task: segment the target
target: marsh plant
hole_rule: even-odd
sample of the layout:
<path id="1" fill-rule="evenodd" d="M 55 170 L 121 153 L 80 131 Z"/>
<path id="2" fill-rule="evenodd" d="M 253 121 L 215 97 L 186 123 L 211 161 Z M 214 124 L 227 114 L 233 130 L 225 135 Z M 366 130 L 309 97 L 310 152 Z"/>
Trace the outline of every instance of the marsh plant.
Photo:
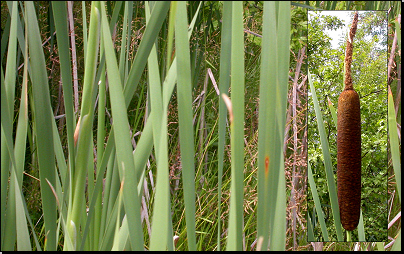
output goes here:
<path id="1" fill-rule="evenodd" d="M 286 2 L 196 2 L 130 2 L 56 2 L 1 2 L 1 60 L 1 250 L 305 250 L 319 247 L 307 240 L 306 186 L 307 154 L 306 93 L 307 81 L 307 9 L 340 9 L 393 8 L 392 13 L 401 13 L 397 6 L 380 1 L 371 6 L 360 2 Z M 399 138 L 394 124 L 391 153 L 398 186 L 399 182 Z M 392 242 L 389 246 L 381 244 L 376 248 L 399 248 Z M 400 227 L 392 233 L 393 237 L 400 236 Z M 397 119 L 393 112 L 392 121 Z"/>

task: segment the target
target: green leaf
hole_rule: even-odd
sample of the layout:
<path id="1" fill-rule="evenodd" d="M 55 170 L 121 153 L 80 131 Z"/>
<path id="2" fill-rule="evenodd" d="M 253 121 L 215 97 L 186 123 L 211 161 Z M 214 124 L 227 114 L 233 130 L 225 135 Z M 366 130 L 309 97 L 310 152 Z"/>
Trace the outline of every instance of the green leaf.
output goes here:
<path id="1" fill-rule="evenodd" d="M 185 212 L 186 218 L 188 242 L 188 247 L 190 251 L 196 250 L 195 223 L 195 173 L 194 158 L 195 154 L 194 149 L 194 134 L 193 129 L 192 94 L 191 67 L 190 59 L 189 44 L 187 32 L 188 28 L 186 2 L 181 1 L 177 3 L 177 10 L 175 26 L 175 37 L 177 68 L 177 85 L 178 107 L 179 129 L 179 135 L 184 193 Z"/>
<path id="2" fill-rule="evenodd" d="M 101 4 L 103 38 L 107 69 L 110 87 L 111 105 L 114 122 L 114 137 L 117 154 L 117 160 L 121 182 L 124 178 L 125 180 L 123 187 L 123 199 L 129 227 L 129 238 L 133 250 L 143 250 L 143 234 L 139 234 L 138 232 L 141 227 L 140 212 L 140 201 L 137 197 L 133 201 L 133 186 L 137 186 L 138 179 L 135 173 L 135 167 L 132 155 L 132 147 L 128 120 L 122 83 L 120 79 L 119 72 L 112 42 L 110 31 L 108 26 L 106 13 L 104 3 Z"/>
<path id="3" fill-rule="evenodd" d="M 221 40 L 220 63 L 220 79 L 219 86 L 220 94 L 224 94 L 228 95 L 230 80 L 230 72 L 231 52 L 231 28 L 232 24 L 231 20 L 232 16 L 232 3 L 229 1 L 224 1 L 223 4 L 223 16 L 222 35 Z M 225 133 L 226 129 L 226 125 L 227 109 L 224 101 L 219 98 L 219 106 L 218 149 L 218 217 L 218 233 L 217 240 L 218 252 L 221 248 L 220 243 L 221 233 L 221 211 L 222 195 L 221 191 L 222 187 L 223 163 L 224 159 L 224 149 L 226 138 Z"/>
<path id="4" fill-rule="evenodd" d="M 319 106 L 315 89 L 313 85 L 311 77 L 309 72 L 308 76 L 312 97 L 313 102 L 316 115 L 317 125 L 320 136 L 321 145 L 323 153 L 324 160 L 324 164 L 326 169 L 327 181 L 328 188 L 331 205 L 337 236 L 338 241 L 343 241 L 342 229 L 340 219 L 339 209 L 338 202 L 336 186 L 332 166 L 330 152 L 327 138 L 325 132 L 325 130 L 323 122 L 323 118 Z"/>
<path id="5" fill-rule="evenodd" d="M 30 65 L 32 73 L 31 78 L 32 82 L 33 102 L 35 113 L 34 118 L 37 143 L 37 149 L 41 187 L 41 195 L 44 214 L 45 225 L 45 229 L 47 233 L 47 239 L 44 250 L 56 250 L 57 241 L 56 236 L 56 222 L 57 216 L 56 211 L 57 209 L 54 195 L 45 180 L 47 178 L 52 185 L 56 185 L 55 164 L 53 141 L 53 136 L 48 134 L 53 132 L 52 127 L 53 118 L 51 108 L 48 81 L 46 70 L 45 60 L 43 52 L 39 29 L 34 7 L 32 2 L 26 2 L 26 12 L 28 23 L 27 27 L 28 31 L 28 39 L 30 59 Z"/>
<path id="6" fill-rule="evenodd" d="M 389 86 L 388 93 L 388 116 L 389 136 L 391 153 L 395 175 L 397 189 L 400 202 L 401 204 L 401 165 L 400 158 L 399 141 L 398 134 L 396 117 L 393 98 L 392 93 Z"/>
<path id="7" fill-rule="evenodd" d="M 286 195 L 285 190 L 286 186 L 284 174 L 283 144 L 286 115 L 288 80 L 290 33 L 290 2 L 283 2 L 278 5 L 273 2 L 264 2 L 262 50 L 260 81 L 260 88 L 259 121 L 258 130 L 259 134 L 258 145 L 258 199 L 257 230 L 258 238 L 260 243 L 256 248 L 260 250 L 267 250 L 269 245 L 270 250 L 285 250 L 286 230 L 285 222 L 286 214 Z"/>
<path id="8" fill-rule="evenodd" d="M 328 233 L 327 230 L 324 217 L 322 208 L 319 197 L 317 192 L 317 188 L 313 177 L 311 167 L 309 162 L 308 165 L 308 180 L 315 205 L 315 207 L 319 223 L 320 223 L 322 234 L 324 241 L 329 241 Z"/>
<path id="9" fill-rule="evenodd" d="M 231 92 L 232 110 L 228 106 L 230 117 L 230 132 L 231 140 L 230 144 L 231 150 L 231 189 L 229 219 L 229 225 L 227 243 L 227 250 L 242 250 L 242 244 L 243 206 L 243 178 L 244 156 L 244 43 L 243 20 L 243 7 L 242 2 L 232 2 L 232 16 L 231 65 Z"/>

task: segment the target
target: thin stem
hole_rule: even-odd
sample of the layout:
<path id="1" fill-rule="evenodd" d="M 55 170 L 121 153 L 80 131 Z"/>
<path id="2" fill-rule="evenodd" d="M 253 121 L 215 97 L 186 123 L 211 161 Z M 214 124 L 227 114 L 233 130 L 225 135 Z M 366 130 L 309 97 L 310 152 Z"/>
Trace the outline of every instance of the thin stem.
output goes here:
<path id="1" fill-rule="evenodd" d="M 345 89 L 343 90 L 353 90 L 352 80 L 351 73 L 351 67 L 353 51 L 353 39 L 356 33 L 358 18 L 358 12 L 355 12 L 354 18 L 351 27 L 350 32 L 348 36 L 346 49 L 345 60 L 345 81 L 344 79 Z"/>

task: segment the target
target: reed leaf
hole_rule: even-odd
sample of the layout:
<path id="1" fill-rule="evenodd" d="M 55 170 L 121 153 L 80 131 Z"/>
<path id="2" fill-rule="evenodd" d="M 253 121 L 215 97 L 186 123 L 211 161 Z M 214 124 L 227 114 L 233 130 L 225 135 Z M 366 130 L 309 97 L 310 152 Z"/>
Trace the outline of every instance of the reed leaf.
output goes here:
<path id="1" fill-rule="evenodd" d="M 390 88 L 389 86 L 388 93 L 388 121 L 390 148 L 395 176 L 395 177 L 397 184 L 397 190 L 400 202 L 401 204 L 401 172 L 400 168 L 401 168 L 399 144 L 399 140 L 397 132 L 397 124 L 393 98 L 392 93 Z"/>
<path id="2" fill-rule="evenodd" d="M 25 211 L 24 209 L 16 209 L 16 234 L 18 238 L 17 243 L 17 250 L 22 251 L 30 251 L 31 249 L 31 245 L 30 240 L 27 223 Z M 13 170 L 12 177 L 15 182 L 14 187 L 15 185 L 16 203 L 16 208 L 20 208 L 23 207 L 23 195 L 17 181 L 17 178 L 14 171 Z"/>
<path id="3" fill-rule="evenodd" d="M 219 88 L 220 94 L 224 94 L 228 95 L 230 80 L 230 74 L 231 50 L 231 28 L 232 24 L 231 20 L 232 16 L 232 3 L 229 1 L 225 1 L 223 4 L 223 21 L 222 30 L 220 58 L 220 77 Z M 219 102 L 218 145 L 218 214 L 218 219 L 217 223 L 218 227 L 217 240 L 218 251 L 222 250 L 221 249 L 220 239 L 221 237 L 221 214 L 222 192 L 222 179 L 223 171 L 224 153 L 224 149 L 226 138 L 225 134 L 226 129 L 226 125 L 227 109 L 224 101 L 219 98 Z"/>
<path id="4" fill-rule="evenodd" d="M 114 131 L 115 137 L 114 137 L 117 154 L 117 162 L 121 181 L 125 180 L 123 187 L 123 200 L 128 221 L 129 227 L 129 237 L 132 249 L 133 250 L 143 250 L 143 234 L 138 233 L 141 228 L 140 213 L 140 203 L 138 198 L 133 199 L 133 186 L 137 186 L 138 180 L 135 171 L 135 167 L 132 155 L 132 146 L 130 141 L 129 126 L 124 96 L 122 83 L 120 79 L 117 63 L 113 49 L 112 39 L 108 26 L 106 13 L 104 4 L 102 2 L 101 7 L 103 37 L 108 77 L 109 78 L 111 102 L 112 114 L 114 118 L 115 127 Z M 91 29 L 91 21 L 90 23 L 90 31 Z"/>
<path id="5" fill-rule="evenodd" d="M 29 50 L 30 58 L 30 65 L 32 73 L 31 78 L 32 82 L 33 102 L 35 113 L 34 119 L 35 125 L 36 140 L 40 177 L 42 204 L 44 215 L 45 225 L 45 229 L 47 233 L 47 238 L 44 250 L 56 250 L 56 221 L 57 217 L 56 210 L 57 208 L 55 198 L 49 186 L 46 182 L 46 178 L 54 187 L 56 183 L 53 137 L 48 134 L 53 132 L 52 127 L 52 123 L 53 117 L 51 113 L 50 96 L 45 63 L 39 29 L 34 7 L 32 2 L 26 2 L 26 8 Z"/>
<path id="6" fill-rule="evenodd" d="M 328 97 L 328 103 L 330 111 L 332 116 L 333 122 L 335 126 L 336 128 L 337 126 L 337 116 L 335 108 L 332 103 L 330 99 Z"/>
<path id="7" fill-rule="evenodd" d="M 311 168 L 310 163 L 308 163 L 308 180 L 313 198 L 315 205 L 315 207 L 319 223 L 320 223 L 322 234 L 324 241 L 329 241 L 328 233 L 326 228 L 324 216 L 321 204 L 318 195 L 316 185 L 314 181 L 314 180 Z"/>
<path id="8" fill-rule="evenodd" d="M 358 237 L 359 241 L 361 241 L 365 242 L 366 240 L 365 232 L 364 227 L 364 223 L 362 213 L 362 209 L 360 209 L 360 216 L 358 226 Z"/>
<path id="9" fill-rule="evenodd" d="M 86 179 L 87 169 L 93 169 L 93 167 L 89 167 L 88 163 L 93 161 L 92 142 L 92 132 L 93 114 L 95 102 L 94 97 L 95 87 L 94 87 L 96 71 L 96 63 L 98 56 L 99 47 L 100 21 L 99 4 L 93 1 L 91 11 L 88 44 L 88 49 L 86 57 L 82 101 L 79 120 L 77 124 L 76 131 L 78 130 L 78 138 L 76 146 L 77 152 L 75 170 L 71 172 L 71 185 L 74 189 L 69 206 L 69 212 L 67 216 L 68 233 L 73 240 L 73 244 L 76 248 L 81 245 L 81 238 L 80 225 L 85 209 L 85 199 L 84 192 Z M 74 240 L 74 235 L 76 236 L 76 240 Z M 72 228 L 74 224 L 75 229 Z"/>
<path id="10" fill-rule="evenodd" d="M 69 44 L 68 43 L 69 39 L 68 37 L 67 10 L 66 3 L 61 1 L 52 2 L 52 10 L 54 13 L 54 19 L 56 30 L 56 34 L 58 41 L 59 49 L 58 51 L 60 60 L 61 76 L 62 83 L 63 87 L 65 112 L 67 133 L 68 151 L 69 156 L 68 156 L 70 171 L 74 171 L 74 159 L 75 157 L 74 140 L 73 134 L 74 136 L 75 119 L 73 107 L 72 73 L 70 62 Z M 62 172 L 62 185 L 67 189 L 69 185 L 67 180 L 68 178 L 67 171 L 64 175 Z M 63 196 L 68 197 L 68 194 Z"/>
<path id="11" fill-rule="evenodd" d="M 227 105 L 229 112 L 231 142 L 230 140 L 231 152 L 231 185 L 230 189 L 231 193 L 230 200 L 229 223 L 227 243 L 227 250 L 242 250 L 243 208 L 243 183 L 244 149 L 244 48 L 243 25 L 243 9 L 242 2 L 232 2 L 232 13 L 231 60 L 231 106 Z"/>
<path id="12" fill-rule="evenodd" d="M 316 241 L 315 240 L 312 223 L 311 218 L 308 214 L 307 219 L 307 241 L 312 242 Z"/>
<path id="13" fill-rule="evenodd" d="M 157 169 L 156 186 L 156 190 L 153 213 L 152 229 L 152 233 L 150 241 L 150 250 L 166 250 L 169 245 L 169 241 L 172 241 L 172 234 L 169 234 L 169 229 L 172 225 L 170 217 L 171 207 L 169 187 L 167 143 L 166 127 L 167 125 L 167 112 L 163 109 L 161 85 L 158 63 L 158 58 L 156 48 L 156 44 L 155 42 L 148 59 L 149 75 L 148 75 L 150 86 L 150 95 L 151 111 L 155 113 L 149 121 L 153 121 L 153 141 L 155 149 Z M 149 10 L 147 2 L 146 5 L 146 22 L 149 22 Z"/>
<path id="14" fill-rule="evenodd" d="M 391 251 L 401 251 L 401 228 L 395 240 L 393 247 L 392 246 Z"/>
<path id="15" fill-rule="evenodd" d="M 323 121 L 317 98 L 315 89 L 309 72 L 308 77 L 309 83 L 311 91 L 316 117 L 318 129 L 320 136 L 321 145 L 323 153 L 325 169 L 326 169 L 327 182 L 329 193 L 331 205 L 337 236 L 338 241 L 343 241 L 342 229 L 340 219 L 337 194 L 331 160 L 330 152 L 327 138 L 326 137 Z"/>
<path id="16" fill-rule="evenodd" d="M 3 250 L 13 250 L 16 239 L 16 230 L 12 230 L 16 222 L 16 197 L 19 193 L 15 193 L 15 188 L 19 187 L 13 185 L 23 181 L 14 181 L 14 177 L 16 177 L 17 166 L 14 156 L 14 150 L 12 141 L 14 110 L 13 112 L 14 105 L 16 72 L 15 74 L 17 51 L 17 15 L 18 11 L 16 2 L 8 4 L 11 16 L 11 21 L 9 33 L 9 39 L 7 61 L 6 59 L 7 66 L 5 76 L 2 67 L 1 86 L 1 94 L 2 100 L 1 105 L 2 109 L 1 134 L 2 149 L 1 154 L 2 159 L 1 170 L 2 183 L 1 196 L 3 202 L 0 209 L 2 213 L 1 220 L 1 245 Z M 9 187 L 9 197 L 6 204 L 7 190 Z M 8 182 L 9 172 L 11 173 L 12 181 Z M 5 232 L 9 232 L 9 234 L 4 234 Z M 3 120 L 3 114 L 5 115 Z"/>
<path id="17" fill-rule="evenodd" d="M 195 156 L 193 139 L 194 135 L 192 123 L 193 114 L 192 109 L 192 89 L 190 56 L 187 32 L 188 28 L 186 2 L 179 1 L 175 9 L 177 10 L 175 22 L 175 39 L 177 66 L 177 85 L 178 107 L 179 129 L 179 136 L 181 156 L 181 160 L 184 191 L 185 212 L 187 228 L 188 244 L 190 251 L 196 250 L 195 225 L 195 182 L 194 184 L 195 175 L 194 156 Z"/>
<path id="18" fill-rule="evenodd" d="M 278 232 L 286 232 L 285 224 L 286 212 L 286 203 L 284 169 L 283 149 L 279 149 L 283 144 L 285 120 L 288 81 L 289 50 L 290 2 L 280 3 L 269 2 L 264 4 L 263 30 L 260 89 L 259 120 L 258 130 L 259 134 L 258 145 L 258 204 L 257 233 L 259 244 L 256 249 L 263 250 L 268 250 L 268 244 L 271 250 L 284 250 L 285 246 L 285 234 Z"/>
<path id="19" fill-rule="evenodd" d="M 16 227 L 17 243 L 17 250 L 31 250 L 31 246 L 26 217 L 30 216 L 26 213 L 26 209 L 21 209 L 24 205 L 25 202 L 23 193 L 21 192 L 23 179 L 22 179 L 25 160 L 26 146 L 25 147 L 26 141 L 28 125 L 28 58 L 25 58 L 24 63 L 25 64 L 21 96 L 21 100 L 18 119 L 15 141 L 15 154 L 16 162 L 14 174 L 13 172 L 15 182 L 16 206 L 16 221 L 17 229 Z M 13 15 L 12 19 L 16 19 L 17 6 L 13 6 Z M 25 55 L 28 55 L 28 44 L 25 42 Z"/>

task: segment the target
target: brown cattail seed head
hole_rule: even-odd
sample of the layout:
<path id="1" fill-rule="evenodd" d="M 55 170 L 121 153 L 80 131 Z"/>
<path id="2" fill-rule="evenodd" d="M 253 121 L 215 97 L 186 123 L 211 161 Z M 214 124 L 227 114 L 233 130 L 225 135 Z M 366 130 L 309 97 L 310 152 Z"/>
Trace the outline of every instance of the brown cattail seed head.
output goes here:
<path id="1" fill-rule="evenodd" d="M 361 130 L 359 97 L 356 91 L 352 90 L 345 90 L 340 95 L 338 103 L 338 119 L 337 124 L 338 128 L 337 135 L 337 160 L 338 198 L 341 222 L 344 228 L 345 229 L 350 231 L 356 228 L 359 222 L 361 198 Z"/>

